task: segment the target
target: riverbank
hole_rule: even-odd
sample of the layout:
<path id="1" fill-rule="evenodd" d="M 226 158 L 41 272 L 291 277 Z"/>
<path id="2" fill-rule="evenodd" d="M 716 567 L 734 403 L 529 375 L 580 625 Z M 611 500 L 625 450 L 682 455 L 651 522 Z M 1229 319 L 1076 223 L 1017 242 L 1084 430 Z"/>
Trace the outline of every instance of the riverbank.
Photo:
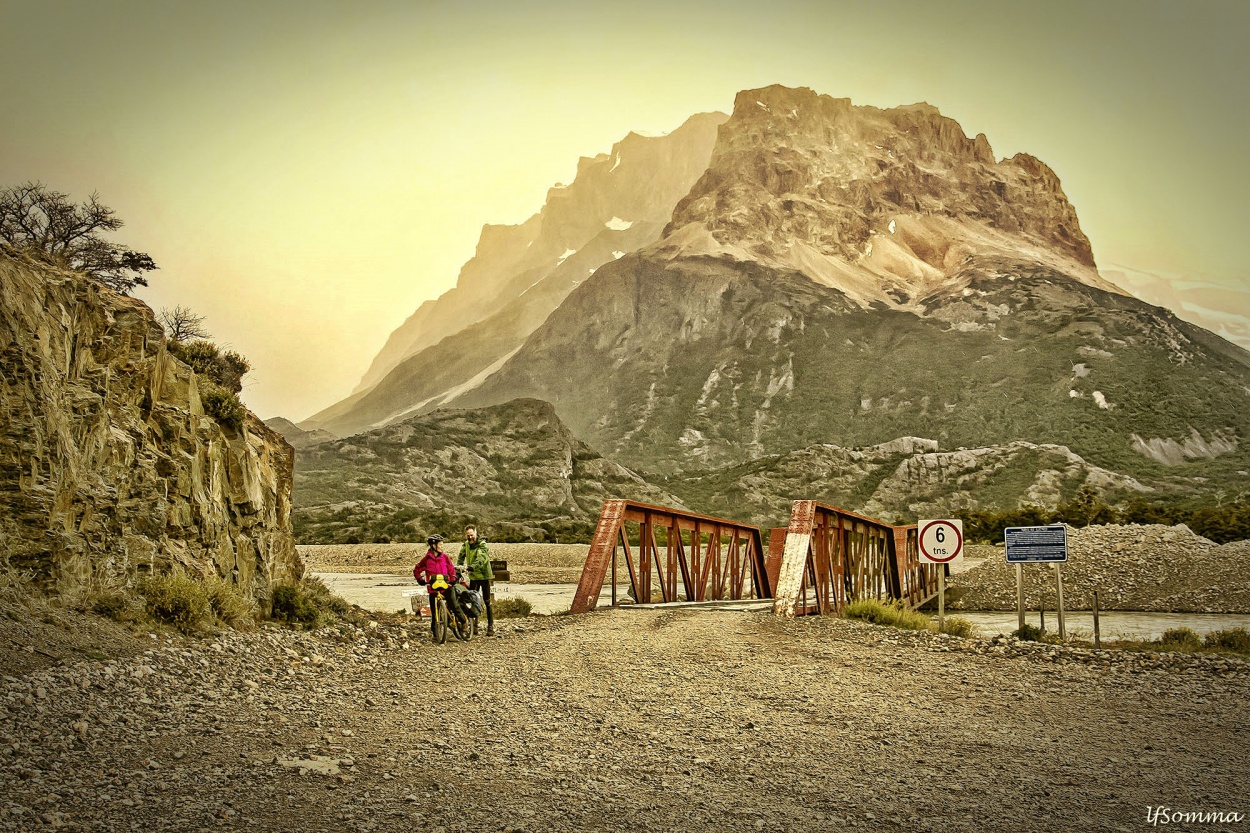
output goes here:
<path id="1" fill-rule="evenodd" d="M 933 831 L 1032 830 L 1043 817 L 1054 829 L 1136 828 L 1150 805 L 1195 810 L 1250 810 L 1243 780 L 1250 667 L 1239 658 L 1127 654 L 911 633 L 829 618 L 784 620 L 765 614 L 691 610 L 618 610 L 505 624 L 501 638 L 440 646 L 394 617 L 303 633 L 270 628 L 203 641 L 163 635 L 141 654 L 111 661 L 83 661 L 5 678 L 0 704 L 0 830 L 66 829 L 383 831 L 445 830 L 723 830 L 727 829 Z"/>

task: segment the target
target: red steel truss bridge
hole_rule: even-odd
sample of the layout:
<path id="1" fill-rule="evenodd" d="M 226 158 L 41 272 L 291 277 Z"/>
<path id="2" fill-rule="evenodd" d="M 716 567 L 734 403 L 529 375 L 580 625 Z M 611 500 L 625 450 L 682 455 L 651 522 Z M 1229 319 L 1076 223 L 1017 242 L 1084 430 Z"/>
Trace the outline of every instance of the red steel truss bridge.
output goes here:
<path id="1" fill-rule="evenodd" d="M 775 582 L 775 613 L 787 616 L 840 613 L 848 601 L 866 599 L 901 600 L 912 607 L 919 607 L 937 594 L 939 565 L 919 561 L 916 525 L 894 526 L 865 516 L 809 500 L 794 501 L 788 529 L 772 531 L 769 562 L 779 564 Z"/>
<path id="2" fill-rule="evenodd" d="M 661 602 L 760 599 L 773 597 L 759 528 L 729 520 L 624 500 L 605 501 L 571 609 L 576 614 L 594 609 L 610 567 L 612 604 L 617 605 L 618 561 L 623 561 L 634 599 L 649 603 L 658 589 Z"/>
<path id="3" fill-rule="evenodd" d="M 607 500 L 604 504 L 571 609 L 574 614 L 595 609 L 606 580 L 610 584 L 611 604 L 616 607 L 618 582 L 627 576 L 634 601 L 673 603 L 773 598 L 775 613 L 787 616 L 840 613 L 847 601 L 860 599 L 901 600 L 915 608 L 937 594 L 939 566 L 919 562 L 915 525 L 893 526 L 871 518 L 809 500 L 794 501 L 789 528 L 772 530 L 767 554 L 762 547 L 763 536 L 759 527 L 687 511 L 621 500 Z"/>

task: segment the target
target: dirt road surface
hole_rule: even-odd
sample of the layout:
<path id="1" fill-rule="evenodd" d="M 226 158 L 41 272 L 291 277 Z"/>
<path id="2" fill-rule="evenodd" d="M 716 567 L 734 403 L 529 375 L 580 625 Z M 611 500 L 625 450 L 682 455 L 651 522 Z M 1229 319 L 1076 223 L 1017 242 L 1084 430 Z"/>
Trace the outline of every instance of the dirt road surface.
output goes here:
<path id="1" fill-rule="evenodd" d="M 0 830 L 444 831 L 938 831 L 1145 830 L 1148 807 L 1250 813 L 1250 666 L 1236 658 L 1164 659 L 918 634 L 833 619 L 784 621 L 767 614 L 685 609 L 604 611 L 584 616 L 520 620 L 495 638 L 435 646 L 420 627 L 342 625 L 307 635 L 275 629 L 198 641 L 162 636 L 128 659 L 78 662 L 3 676 L 0 691 Z M 1250 821 L 1184 828 L 1250 830 Z"/>

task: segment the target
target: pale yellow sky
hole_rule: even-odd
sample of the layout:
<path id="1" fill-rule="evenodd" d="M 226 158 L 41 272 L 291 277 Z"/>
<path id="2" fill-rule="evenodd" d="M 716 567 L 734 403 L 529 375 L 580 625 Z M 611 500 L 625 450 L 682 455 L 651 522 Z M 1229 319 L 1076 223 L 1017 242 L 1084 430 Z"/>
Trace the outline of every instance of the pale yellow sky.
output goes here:
<path id="1" fill-rule="evenodd" d="M 971 2 L 565 3 L 259 2 L 5 2 L 0 7 L 0 72 L 5 80 L 0 135 L 0 185 L 38 180 L 81 199 L 94 190 L 128 222 L 117 238 L 154 256 L 161 268 L 140 296 L 155 308 L 182 303 L 205 313 L 213 333 L 254 362 L 243 398 L 261 415 L 300 419 L 348 394 L 390 332 L 420 304 L 452 286 L 484 223 L 518 222 L 538 210 L 550 185 L 571 179 L 578 156 L 605 152 L 630 130 L 670 131 L 696 111 L 729 110 L 737 90 L 780 82 L 883 107 L 926 100 L 960 122 L 968 134 L 986 133 L 998 157 L 1029 151 L 1056 169 L 1102 264 L 1124 264 L 1147 272 L 1195 277 L 1250 298 L 1250 255 L 1243 244 L 1250 170 L 1247 154 L 1250 4 L 1242 2 Z"/>

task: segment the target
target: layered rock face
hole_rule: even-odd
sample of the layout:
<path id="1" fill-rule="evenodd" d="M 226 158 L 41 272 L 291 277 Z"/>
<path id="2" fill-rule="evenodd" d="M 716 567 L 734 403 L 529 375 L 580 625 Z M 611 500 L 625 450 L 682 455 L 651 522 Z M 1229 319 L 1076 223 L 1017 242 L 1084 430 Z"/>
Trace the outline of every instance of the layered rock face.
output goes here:
<path id="1" fill-rule="evenodd" d="M 290 523 L 293 449 L 249 412 L 240 430 L 223 427 L 203 412 L 196 375 L 167 351 L 164 333 L 146 304 L 102 288 L 77 274 L 54 270 L 0 253 L 0 544 L 12 567 L 34 573 L 47 588 L 64 592 L 130 582 L 140 574 L 177 568 L 199 576 L 218 575 L 254 597 L 264 598 L 273 582 L 298 578 L 303 569 L 295 551 Z"/>
<path id="2" fill-rule="evenodd" d="M 304 428 L 327 428 L 341 436 L 374 426 L 412 406 L 464 382 L 516 348 L 579 283 L 600 266 L 658 239 L 675 206 L 708 165 L 718 126 L 728 117 L 720 113 L 695 114 L 674 132 L 658 138 L 631 133 L 613 146 L 611 152 L 580 158 L 574 182 L 549 189 L 543 210 L 518 226 L 485 225 L 475 255 L 463 266 L 455 288 L 421 307 L 390 336 L 352 396 L 301 423 Z M 447 338 L 461 335 L 452 346 L 406 368 L 401 365 Z M 440 370 L 439 383 L 427 383 L 431 366 Z M 448 354 L 457 358 L 453 366 L 446 363 Z"/>

